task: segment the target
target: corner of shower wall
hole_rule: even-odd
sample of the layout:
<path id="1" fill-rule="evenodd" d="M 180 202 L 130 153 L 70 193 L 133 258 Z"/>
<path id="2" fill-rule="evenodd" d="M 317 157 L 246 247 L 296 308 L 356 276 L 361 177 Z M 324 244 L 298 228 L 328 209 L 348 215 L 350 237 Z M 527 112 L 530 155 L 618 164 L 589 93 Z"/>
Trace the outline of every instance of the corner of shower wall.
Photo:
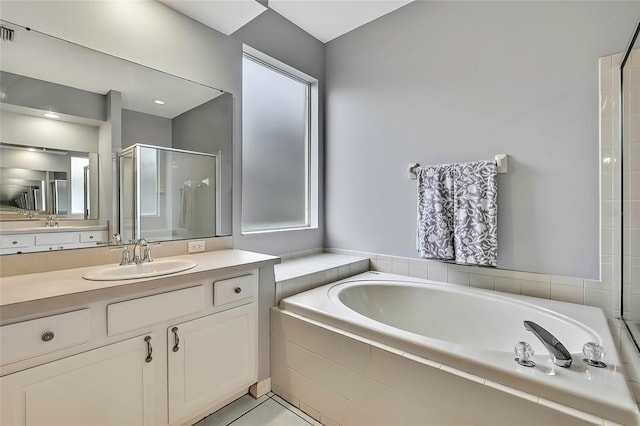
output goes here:
<path id="1" fill-rule="evenodd" d="M 623 54 L 617 54 L 600 58 L 599 63 L 600 87 L 600 159 L 601 242 L 601 282 L 610 282 L 613 294 L 612 301 L 613 318 L 621 318 L 621 297 L 620 299 L 622 270 L 621 229 L 622 195 L 620 189 L 622 181 L 622 163 L 619 134 L 620 64 Z M 628 278 L 628 273 L 623 275 Z"/>

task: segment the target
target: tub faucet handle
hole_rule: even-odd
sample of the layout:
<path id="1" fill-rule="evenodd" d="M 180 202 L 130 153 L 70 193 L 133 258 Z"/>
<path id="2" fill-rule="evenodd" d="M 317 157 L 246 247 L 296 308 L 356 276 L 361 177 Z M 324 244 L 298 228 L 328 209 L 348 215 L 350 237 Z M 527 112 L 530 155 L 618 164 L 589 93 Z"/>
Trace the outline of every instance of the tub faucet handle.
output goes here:
<path id="1" fill-rule="evenodd" d="M 602 346 L 595 342 L 589 342 L 583 345 L 583 353 L 585 357 L 582 361 L 591 366 L 601 368 L 606 368 L 607 364 L 602 361 L 605 356 L 605 351 Z"/>
<path id="2" fill-rule="evenodd" d="M 514 351 L 516 355 L 515 361 L 520 365 L 527 367 L 534 367 L 536 364 L 531 359 L 535 353 L 533 347 L 526 342 L 522 341 L 515 344 Z"/>

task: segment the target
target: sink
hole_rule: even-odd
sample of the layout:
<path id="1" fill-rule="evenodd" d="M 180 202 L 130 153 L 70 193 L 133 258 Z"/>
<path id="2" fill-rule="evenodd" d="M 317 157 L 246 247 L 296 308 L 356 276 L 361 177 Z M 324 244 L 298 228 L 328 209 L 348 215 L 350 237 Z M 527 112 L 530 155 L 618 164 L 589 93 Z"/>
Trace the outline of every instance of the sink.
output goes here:
<path id="1" fill-rule="evenodd" d="M 187 270 L 194 267 L 198 264 L 192 260 L 182 259 L 174 259 L 170 260 L 157 260 L 148 263 L 134 264 L 124 266 L 116 265 L 105 266 L 89 270 L 83 275 L 83 279 L 95 281 L 104 281 L 123 280 L 145 278 L 166 275 Z"/>

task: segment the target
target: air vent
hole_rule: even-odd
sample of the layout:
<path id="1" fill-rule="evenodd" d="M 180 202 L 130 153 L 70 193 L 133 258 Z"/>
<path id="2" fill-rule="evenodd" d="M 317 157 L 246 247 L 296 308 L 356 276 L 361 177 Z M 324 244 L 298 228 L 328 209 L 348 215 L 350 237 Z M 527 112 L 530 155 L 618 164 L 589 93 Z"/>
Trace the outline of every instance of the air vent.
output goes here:
<path id="1" fill-rule="evenodd" d="M 3 41 L 13 41 L 14 37 L 14 30 L 7 28 L 3 26 L 0 26 L 0 36 Z"/>

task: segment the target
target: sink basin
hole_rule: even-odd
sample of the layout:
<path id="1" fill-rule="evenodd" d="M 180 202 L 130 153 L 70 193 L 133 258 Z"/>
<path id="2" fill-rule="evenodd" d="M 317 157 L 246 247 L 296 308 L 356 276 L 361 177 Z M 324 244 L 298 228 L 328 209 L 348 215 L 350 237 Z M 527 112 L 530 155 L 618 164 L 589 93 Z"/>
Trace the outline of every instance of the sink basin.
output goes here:
<path id="1" fill-rule="evenodd" d="M 187 270 L 194 267 L 198 264 L 192 260 L 182 259 L 175 259 L 171 260 L 156 260 L 149 263 L 133 264 L 124 266 L 116 265 L 105 266 L 89 270 L 83 276 L 84 279 L 95 281 L 104 281 L 123 280 L 145 278 L 166 275 Z"/>

